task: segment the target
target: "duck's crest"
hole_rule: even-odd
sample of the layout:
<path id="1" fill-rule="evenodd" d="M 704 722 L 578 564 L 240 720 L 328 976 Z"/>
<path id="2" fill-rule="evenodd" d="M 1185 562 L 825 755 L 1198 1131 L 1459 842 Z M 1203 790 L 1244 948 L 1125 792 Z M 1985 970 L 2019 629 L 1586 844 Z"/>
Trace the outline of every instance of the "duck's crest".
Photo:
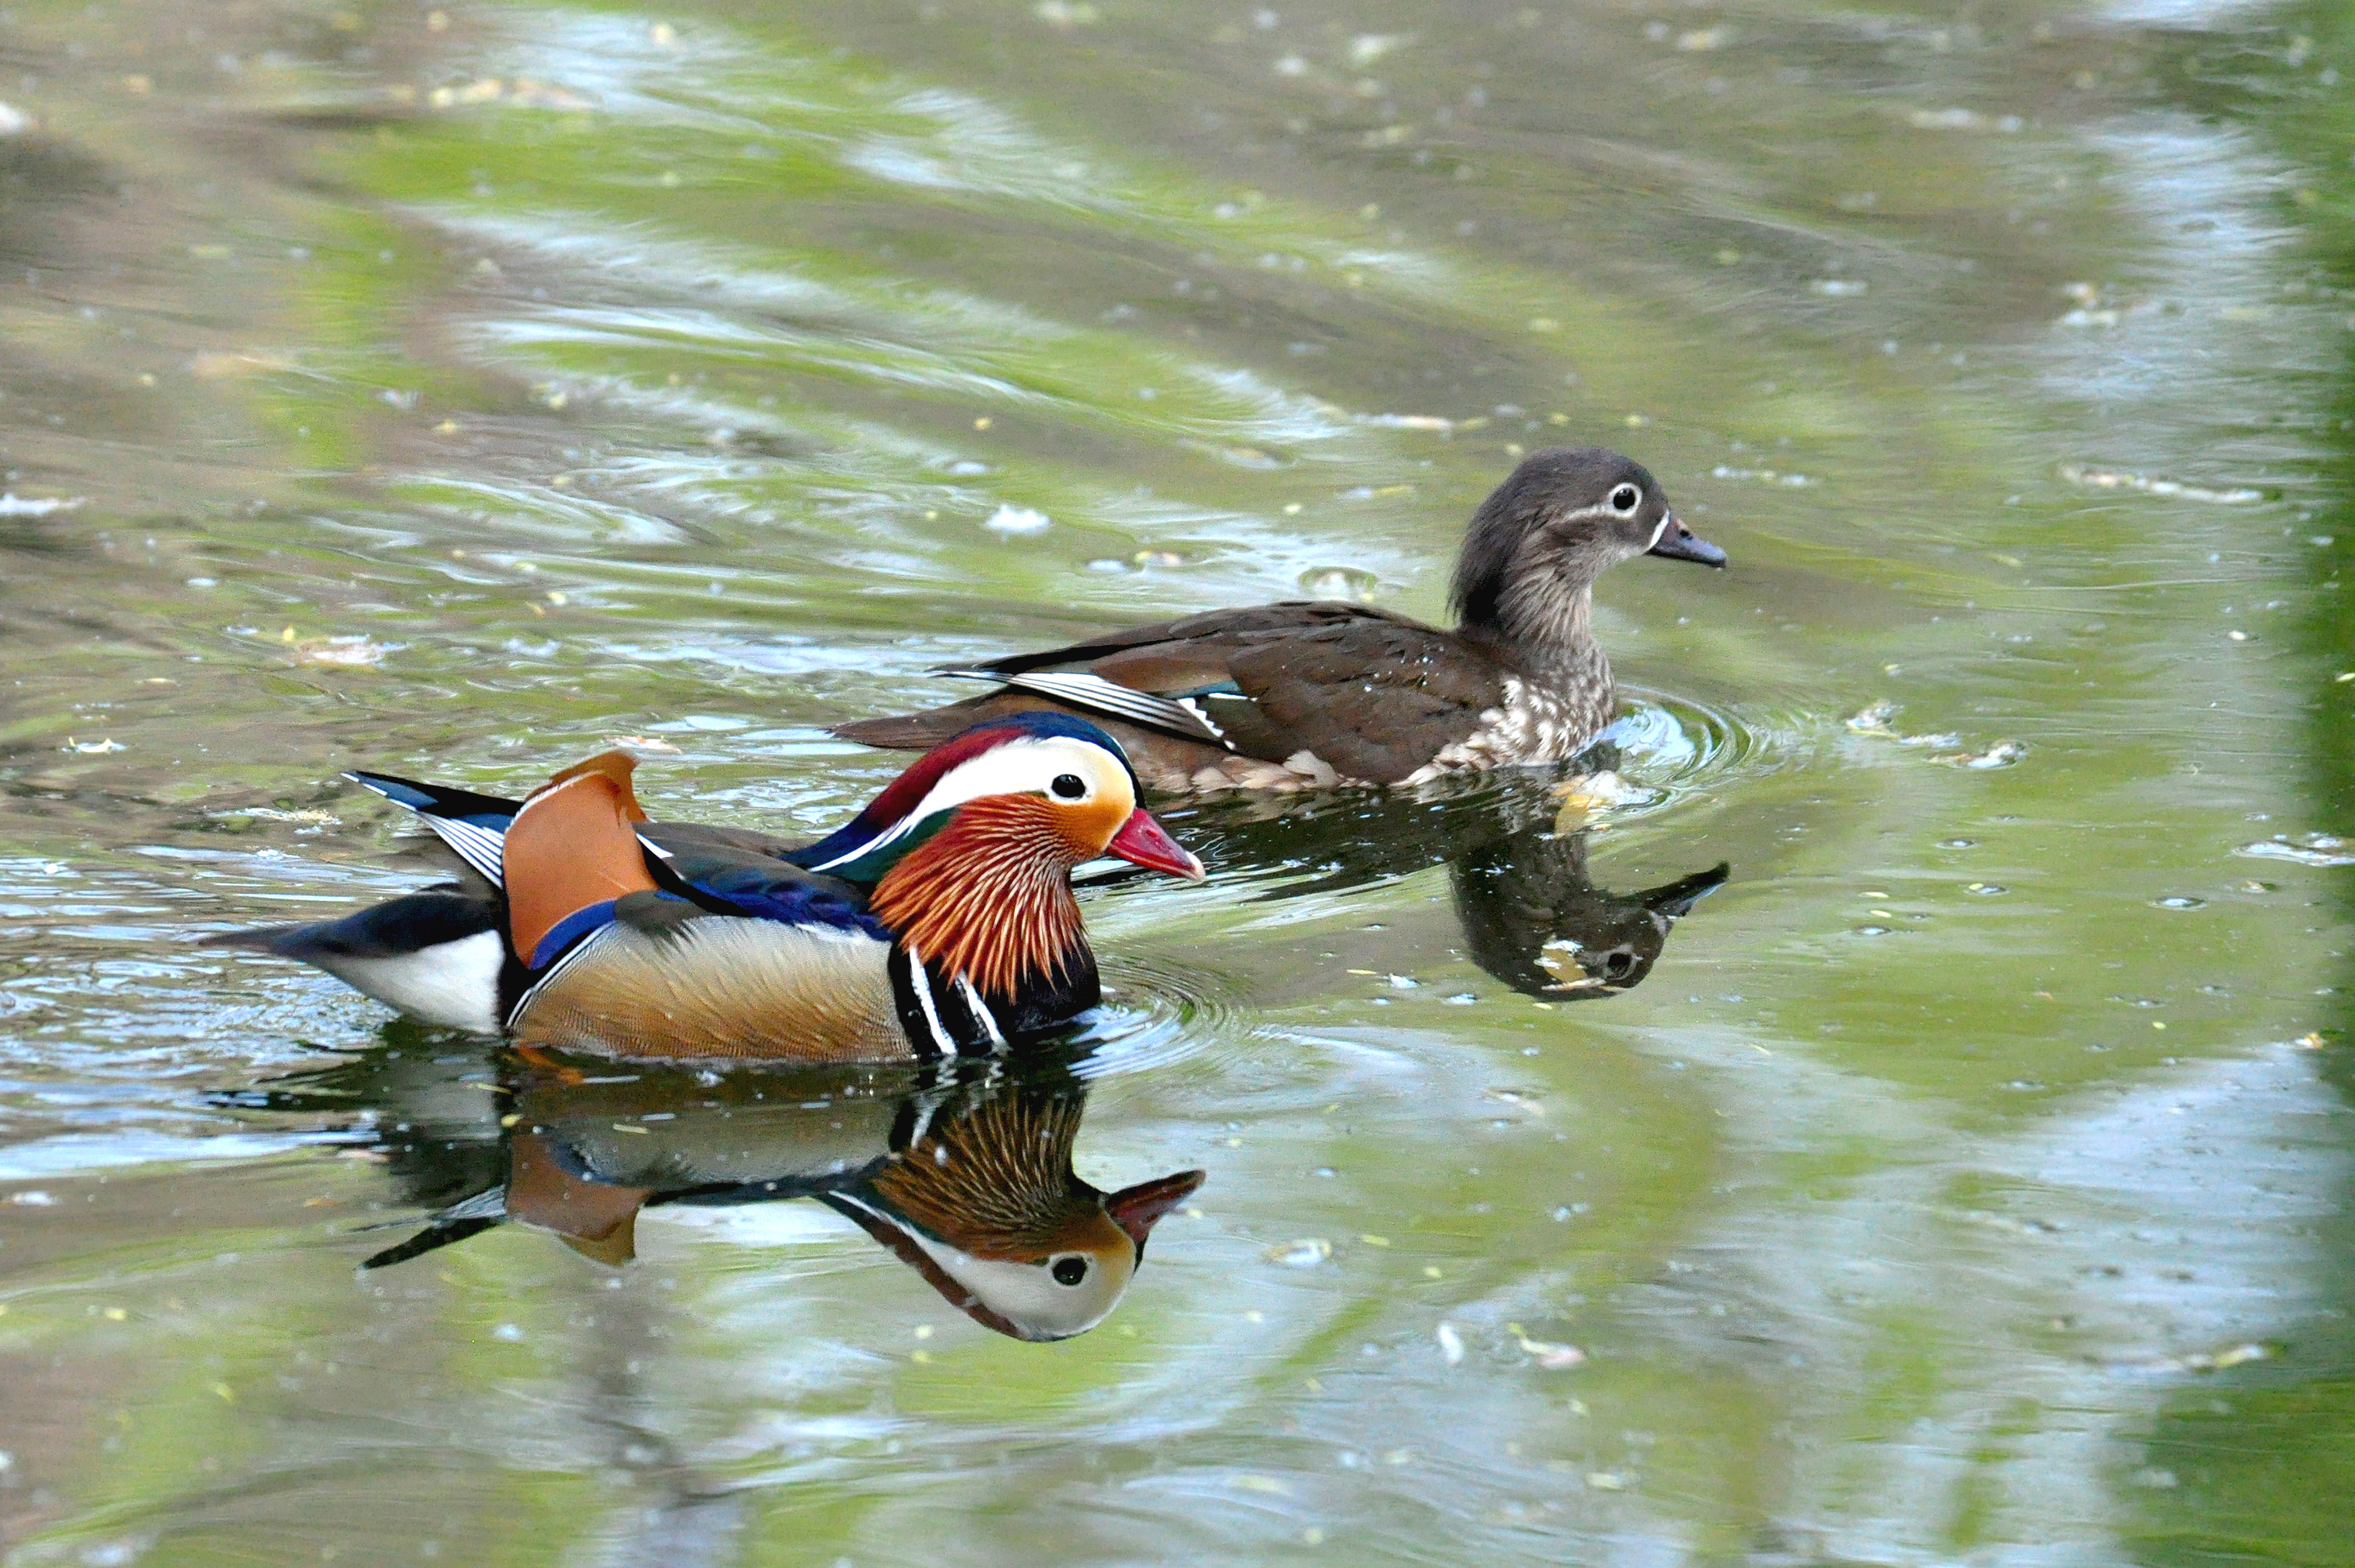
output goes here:
<path id="1" fill-rule="evenodd" d="M 967 762 L 1011 741 L 1060 737 L 1083 741 L 1108 750 L 1130 770 L 1132 788 L 1136 788 L 1134 770 L 1118 743 L 1099 727 L 1077 716 L 1050 711 L 1024 711 L 993 719 L 966 730 L 927 752 L 845 826 L 817 842 L 785 858 L 807 869 L 831 871 L 850 880 L 878 881 L 898 857 L 870 861 L 869 855 L 914 827 L 909 819 L 944 776 Z M 909 837 L 898 847 L 901 854 L 918 841 Z"/>

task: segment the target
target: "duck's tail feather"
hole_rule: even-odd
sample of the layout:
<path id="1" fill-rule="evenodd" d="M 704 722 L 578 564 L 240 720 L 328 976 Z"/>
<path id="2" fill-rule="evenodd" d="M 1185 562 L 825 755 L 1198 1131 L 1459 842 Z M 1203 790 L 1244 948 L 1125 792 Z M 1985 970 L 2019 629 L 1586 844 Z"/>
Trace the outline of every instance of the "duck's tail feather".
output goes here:
<path id="1" fill-rule="evenodd" d="M 468 865 L 496 887 L 505 886 L 503 852 L 505 833 L 522 806 L 518 802 L 442 785 L 361 772 L 349 772 L 344 776 L 413 812 Z"/>
<path id="2" fill-rule="evenodd" d="M 361 1269 L 373 1270 L 400 1264 L 464 1240 L 503 1222 L 503 1216 L 477 1216 L 454 1219 L 437 1219 L 421 1232 L 363 1260 Z"/>
<path id="3" fill-rule="evenodd" d="M 207 936 L 204 945 L 265 952 L 311 964 L 368 995 L 431 1022 L 492 1034 L 500 1029 L 502 976 L 509 959 L 500 933 L 501 911 L 496 901 L 443 889 L 397 898 L 336 920 L 266 927 Z"/>

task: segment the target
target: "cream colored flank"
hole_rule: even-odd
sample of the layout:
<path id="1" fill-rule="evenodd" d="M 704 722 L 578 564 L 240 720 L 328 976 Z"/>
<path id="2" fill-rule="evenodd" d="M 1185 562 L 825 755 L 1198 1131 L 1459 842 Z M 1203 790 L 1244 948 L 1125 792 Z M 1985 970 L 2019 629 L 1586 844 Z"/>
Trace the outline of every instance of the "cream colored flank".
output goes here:
<path id="1" fill-rule="evenodd" d="M 887 944 L 860 934 L 730 916 L 709 916 L 687 921 L 673 932 L 655 936 L 623 924 L 607 926 L 531 996 L 510 1026 L 520 1043 L 595 1050 L 638 1059 L 776 1058 L 808 1061 L 893 1059 L 911 1054 L 898 1019 L 889 976 Z"/>

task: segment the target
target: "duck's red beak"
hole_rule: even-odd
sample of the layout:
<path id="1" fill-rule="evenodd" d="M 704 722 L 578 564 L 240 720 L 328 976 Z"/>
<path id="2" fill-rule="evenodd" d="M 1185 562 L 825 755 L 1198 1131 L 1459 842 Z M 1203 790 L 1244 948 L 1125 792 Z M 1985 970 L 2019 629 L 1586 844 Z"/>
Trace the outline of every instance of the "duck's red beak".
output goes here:
<path id="1" fill-rule="evenodd" d="M 1205 880 L 1206 870 L 1198 858 L 1179 845 L 1148 812 L 1138 806 L 1106 846 L 1106 852 L 1143 867 L 1196 881 Z"/>
<path id="2" fill-rule="evenodd" d="M 1208 1173 L 1199 1169 L 1175 1173 L 1103 1196 L 1104 1211 L 1132 1240 L 1140 1258 L 1153 1226 L 1202 1185 Z"/>

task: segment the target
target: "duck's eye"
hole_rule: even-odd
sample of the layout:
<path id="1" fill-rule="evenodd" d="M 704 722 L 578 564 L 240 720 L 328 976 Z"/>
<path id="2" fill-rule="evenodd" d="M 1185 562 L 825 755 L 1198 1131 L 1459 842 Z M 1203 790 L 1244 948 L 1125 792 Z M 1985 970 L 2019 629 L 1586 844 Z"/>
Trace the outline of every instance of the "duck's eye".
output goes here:
<path id="1" fill-rule="evenodd" d="M 1057 798 L 1066 800 L 1079 800 L 1087 794 L 1087 784 L 1081 776 L 1073 773 L 1064 773 L 1056 776 L 1051 782 L 1050 787 L 1050 793 Z"/>
<path id="2" fill-rule="evenodd" d="M 1640 503 L 1641 494 L 1637 486 L 1631 484 L 1623 484 L 1613 490 L 1608 498 L 1608 503 L 1612 509 L 1623 515 L 1634 512 Z"/>
<path id="3" fill-rule="evenodd" d="M 1052 1261 L 1050 1271 L 1056 1283 L 1068 1287 L 1077 1286 L 1087 1277 L 1089 1262 L 1082 1255 L 1067 1255 Z"/>

